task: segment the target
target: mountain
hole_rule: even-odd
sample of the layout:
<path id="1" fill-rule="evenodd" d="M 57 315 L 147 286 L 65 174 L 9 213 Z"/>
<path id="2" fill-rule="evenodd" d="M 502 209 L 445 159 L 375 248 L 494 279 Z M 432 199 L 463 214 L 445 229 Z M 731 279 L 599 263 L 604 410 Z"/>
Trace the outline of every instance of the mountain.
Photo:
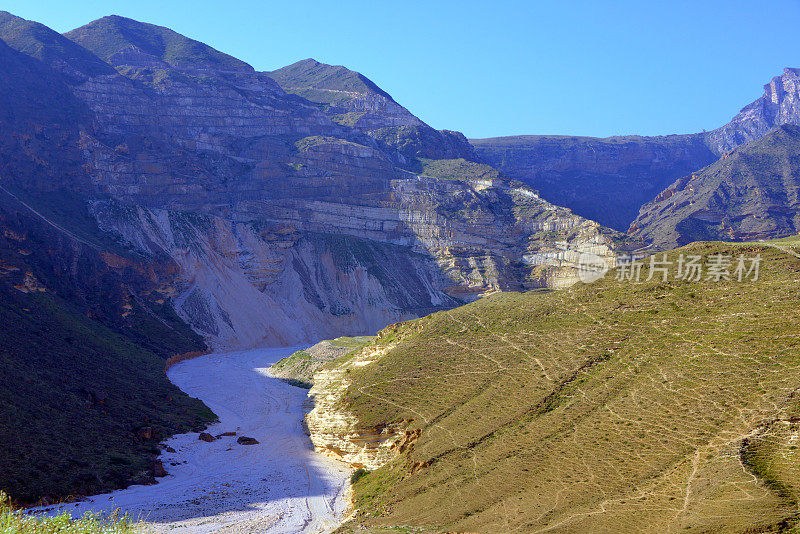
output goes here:
<path id="1" fill-rule="evenodd" d="M 500 170 L 507 176 L 522 181 L 540 192 L 543 198 L 558 205 L 567 206 L 578 214 L 615 229 L 624 230 L 636 216 L 641 205 L 654 197 L 676 178 L 713 162 L 717 157 L 706 145 L 701 135 L 673 135 L 660 137 L 629 136 L 602 138 L 563 136 L 516 136 L 470 140 L 481 160 Z"/>
<path id="2" fill-rule="evenodd" d="M 288 93 L 299 95 L 317 104 L 334 122 L 352 127 L 400 151 L 409 160 L 401 162 L 411 170 L 418 170 L 413 160 L 418 157 L 433 159 L 455 159 L 462 158 L 475 161 L 476 157 L 471 146 L 462 133 L 446 130 L 438 131 L 426 124 L 399 104 L 387 93 L 362 74 L 343 67 L 324 64 L 310 58 L 268 73 Z"/>
<path id="3" fill-rule="evenodd" d="M 5 42 L 15 49 L 39 60 L 48 65 L 57 67 L 62 73 L 83 72 L 95 75 L 110 74 L 115 71 L 108 64 L 87 50 L 62 36 L 53 30 L 39 23 L 23 19 L 5 11 L 0 11 L 0 31 Z"/>
<path id="4" fill-rule="evenodd" d="M 168 256 L 182 266 L 175 284 L 177 312 L 216 347 L 277 343 L 291 344 L 339 333 L 360 334 L 397 319 L 456 304 L 488 290 L 564 284 L 580 251 L 591 250 L 607 256 L 614 244 L 605 231 L 563 209 L 553 207 L 521 187 L 502 180 L 441 180 L 408 170 L 422 165 L 371 134 L 372 130 L 334 122 L 329 108 L 284 92 L 269 75 L 234 65 L 219 54 L 165 29 L 117 17 L 107 17 L 65 35 L 112 62 L 119 75 L 90 78 L 74 87 L 74 93 L 96 113 L 98 141 L 87 143 L 87 164 L 98 189 L 112 199 L 93 199 L 91 209 L 103 229 L 141 254 Z M 205 68 L 202 76 L 194 75 L 192 63 L 174 60 L 170 49 L 191 50 Z M 354 74 L 346 74 L 387 102 L 392 100 Z M 119 53 L 133 46 L 161 62 L 143 61 L 138 53 Z M 375 112 L 390 123 L 389 112 Z M 137 208 L 117 209 L 117 202 Z M 172 45 L 150 45 L 167 40 Z"/>
<path id="5" fill-rule="evenodd" d="M 209 70 L 218 72 L 239 71 L 253 71 L 252 67 L 246 63 L 212 48 L 205 44 L 186 37 L 167 28 L 112 15 L 99 19 L 65 34 L 67 38 L 93 53 L 98 57 L 116 67 L 120 65 L 158 68 L 166 66 L 189 70 Z"/>
<path id="6" fill-rule="evenodd" d="M 577 214 L 622 231 L 634 220 L 643 204 L 652 199 L 678 178 L 703 168 L 736 147 L 763 136 L 781 124 L 800 124 L 799 70 L 787 68 L 783 74 L 764 86 L 764 95 L 744 108 L 727 124 L 715 130 L 694 134 L 653 137 L 626 136 L 601 139 L 588 137 L 554 136 L 517 136 L 471 140 L 480 160 L 495 167 L 508 176 L 521 181 L 539 191 L 546 200 L 570 208 Z"/>
<path id="7" fill-rule="evenodd" d="M 747 143 L 724 155 L 720 160 L 697 172 L 677 180 L 654 199 L 643 206 L 638 216 L 629 229 L 634 236 L 652 243 L 659 248 L 668 248 L 698 240 L 716 239 L 738 241 L 792 235 L 800 232 L 800 203 L 798 196 L 800 169 L 800 126 L 785 124 L 763 136 Z"/>
<path id="8" fill-rule="evenodd" d="M 743 108 L 728 124 L 705 134 L 707 144 L 718 154 L 722 154 L 766 134 L 775 128 L 783 124 L 800 125 L 800 97 L 797 92 L 800 87 L 800 69 L 785 68 L 782 75 L 774 77 L 769 83 L 764 86 L 764 94 L 757 100 Z"/>
<path id="9" fill-rule="evenodd" d="M 412 530 L 441 532 L 787 532 L 796 526 L 800 481 L 796 467 L 799 406 L 795 393 L 800 372 L 796 356 L 800 240 L 791 241 L 759 244 L 696 243 L 657 258 L 673 262 L 666 282 L 658 270 L 650 281 L 646 259 L 639 283 L 623 278 L 630 270 L 609 272 L 604 279 L 556 292 L 501 293 L 470 304 L 385 328 L 372 343 L 348 359 L 332 362 L 314 376 L 315 407 L 307 421 L 316 448 L 363 468 L 354 486 L 355 515 L 341 532 Z M 717 254 L 750 260 L 760 254 L 758 279 L 680 280 L 674 278 L 680 256 L 699 255 L 710 262 Z"/>
<path id="10" fill-rule="evenodd" d="M 626 237 L 541 199 L 534 191 L 475 161 L 463 136 L 432 129 L 399 107 L 387 93 L 348 70 L 326 85 L 367 92 L 378 105 L 353 124 L 335 120 L 342 109 L 359 109 L 360 95 L 333 102 L 312 101 L 286 91 L 271 77 L 228 55 L 164 28 L 112 15 L 62 35 L 41 25 L 4 13 L 0 17 L 0 53 L 5 75 L 0 81 L 0 295 L 7 304 L 2 318 L 19 324 L 5 334 L 0 354 L 0 375 L 17 381 L 1 400 L 4 414 L 21 415 L 3 424 L 0 456 L 19 458 L 30 439 L 35 463 L 17 462 L 0 476 L 0 489 L 10 489 L 14 498 L 26 501 L 108 489 L 152 478 L 154 445 L 164 436 L 208 423 L 214 414 L 170 386 L 162 370 L 168 358 L 187 352 L 266 345 L 293 345 L 337 336 L 370 334 L 390 323 L 457 306 L 498 290 L 562 287 L 577 280 L 579 258 L 586 252 L 612 264 L 618 249 L 636 245 Z M 59 480 L 42 474 L 57 454 Z M 42 412 L 36 430 L 20 426 Z M 104 391 L 86 391 L 91 379 Z M 97 478 L 90 477 L 94 465 L 103 466 Z M 149 406 L 153 413 L 145 419 L 140 406 Z M 85 405 L 96 411 L 78 418 Z"/>

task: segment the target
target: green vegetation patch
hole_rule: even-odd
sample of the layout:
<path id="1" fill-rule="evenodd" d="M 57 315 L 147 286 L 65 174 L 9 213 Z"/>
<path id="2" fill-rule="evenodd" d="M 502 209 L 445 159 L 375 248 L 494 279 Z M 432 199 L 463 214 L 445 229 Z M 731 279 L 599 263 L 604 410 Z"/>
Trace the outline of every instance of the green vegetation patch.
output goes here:
<path id="1" fill-rule="evenodd" d="M 170 435 L 201 427 L 215 418 L 214 414 L 197 399 L 190 398 L 169 382 L 164 371 L 164 358 L 103 326 L 65 302 L 47 293 L 26 294 L 9 289 L 0 300 L 0 372 L 4 382 L 0 392 L 0 490 L 5 490 L 16 502 L 32 502 L 44 496 L 54 499 L 90 494 L 115 489 L 133 482 L 151 482 L 152 460 L 158 452 L 157 443 Z"/>
<path id="2" fill-rule="evenodd" d="M 464 180 L 468 181 L 479 180 L 496 180 L 500 178 L 500 173 L 494 168 L 485 164 L 473 162 L 462 158 L 454 159 L 442 159 L 438 160 L 422 158 L 417 158 L 422 166 L 422 174 L 436 178 L 454 180 Z"/>

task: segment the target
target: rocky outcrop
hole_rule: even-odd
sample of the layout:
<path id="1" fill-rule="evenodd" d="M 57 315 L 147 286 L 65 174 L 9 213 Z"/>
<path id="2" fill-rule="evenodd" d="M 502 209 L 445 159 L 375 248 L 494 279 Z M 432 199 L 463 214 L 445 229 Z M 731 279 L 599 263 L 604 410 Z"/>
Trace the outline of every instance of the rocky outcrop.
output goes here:
<path id="1" fill-rule="evenodd" d="M 782 124 L 800 125 L 800 97 L 797 93 L 800 89 L 800 69 L 792 68 L 785 68 L 782 74 L 773 78 L 768 84 L 764 85 L 764 93 L 760 98 L 744 107 L 728 124 L 705 134 L 706 142 L 716 154 L 720 155 L 748 142 L 759 138 Z"/>
<path id="2" fill-rule="evenodd" d="M 800 168 L 800 127 L 785 124 L 764 136 L 734 150 L 703 170 L 679 179 L 650 202 L 644 205 L 630 229 L 632 236 L 651 242 L 658 248 L 667 249 L 698 240 L 715 240 L 738 241 L 780 237 L 800 233 L 800 201 L 798 195 Z"/>
<path id="3" fill-rule="evenodd" d="M 380 346 L 370 345 L 344 363 L 318 371 L 314 376 L 314 385 L 310 390 L 308 395 L 314 399 L 314 409 L 305 417 L 312 443 L 317 451 L 347 463 L 356 468 L 376 469 L 386 463 L 397 455 L 399 445 L 405 437 L 405 430 L 398 428 L 381 427 L 377 428 L 364 428 L 352 413 L 343 410 L 341 400 L 350 385 L 347 375 L 349 369 L 369 365 L 378 359 L 390 349 L 391 345 Z"/>

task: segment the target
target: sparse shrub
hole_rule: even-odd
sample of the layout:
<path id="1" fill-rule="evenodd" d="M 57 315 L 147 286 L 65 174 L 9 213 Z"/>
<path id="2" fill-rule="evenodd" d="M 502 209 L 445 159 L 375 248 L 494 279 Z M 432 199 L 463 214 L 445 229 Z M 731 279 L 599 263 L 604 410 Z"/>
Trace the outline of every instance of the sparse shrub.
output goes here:
<path id="1" fill-rule="evenodd" d="M 370 473 L 370 471 L 366 469 L 362 468 L 357 468 L 352 474 L 350 478 L 351 485 L 352 484 L 354 484 L 359 480 L 365 476 Z"/>

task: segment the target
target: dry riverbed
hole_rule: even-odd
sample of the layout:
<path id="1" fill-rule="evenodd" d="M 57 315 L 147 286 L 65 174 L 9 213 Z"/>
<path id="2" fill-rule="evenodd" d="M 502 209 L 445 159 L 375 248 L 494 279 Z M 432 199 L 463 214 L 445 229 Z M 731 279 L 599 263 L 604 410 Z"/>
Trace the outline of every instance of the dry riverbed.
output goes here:
<path id="1" fill-rule="evenodd" d="M 145 522 L 143 529 L 148 532 L 235 533 L 329 532 L 343 521 L 349 499 L 349 470 L 346 465 L 313 452 L 302 424 L 307 400 L 305 390 L 291 386 L 269 375 L 267 370 L 272 363 L 294 352 L 298 348 L 274 348 L 210 354 L 176 364 L 168 370 L 169 379 L 188 394 L 201 399 L 219 416 L 220 422 L 206 431 L 213 436 L 234 432 L 237 436 L 222 436 L 211 442 L 200 441 L 197 433 L 178 435 L 165 443 L 176 452 L 165 452 L 161 458 L 168 474 L 155 485 L 131 487 L 82 502 L 46 509 L 51 514 L 66 508 L 76 517 L 87 511 L 104 512 L 120 511 Z M 260 444 L 243 445 L 236 442 L 242 436 L 255 438 Z"/>

